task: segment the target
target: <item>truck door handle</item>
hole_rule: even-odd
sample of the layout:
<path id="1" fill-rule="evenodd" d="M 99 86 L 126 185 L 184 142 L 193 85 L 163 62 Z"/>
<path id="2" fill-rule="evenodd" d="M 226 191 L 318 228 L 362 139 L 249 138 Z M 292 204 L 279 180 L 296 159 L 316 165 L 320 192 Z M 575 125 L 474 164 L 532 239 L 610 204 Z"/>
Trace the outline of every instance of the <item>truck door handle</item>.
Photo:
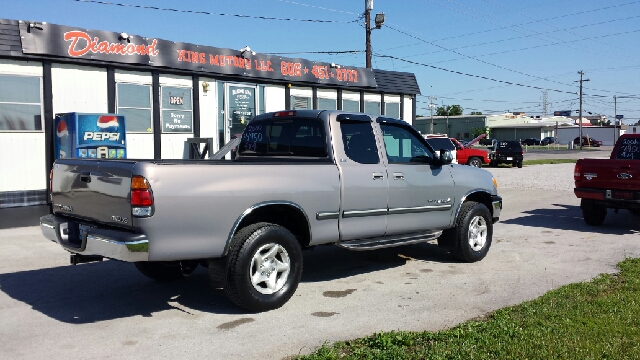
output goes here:
<path id="1" fill-rule="evenodd" d="M 374 172 L 373 175 L 373 180 L 382 180 L 384 179 L 384 175 L 382 173 L 378 173 Z"/>
<path id="2" fill-rule="evenodd" d="M 404 174 L 400 172 L 395 172 L 393 173 L 394 179 L 395 180 L 404 180 Z"/>
<path id="3" fill-rule="evenodd" d="M 90 173 L 84 173 L 80 174 L 80 179 L 81 181 L 86 183 L 90 183 L 91 181 Z"/>

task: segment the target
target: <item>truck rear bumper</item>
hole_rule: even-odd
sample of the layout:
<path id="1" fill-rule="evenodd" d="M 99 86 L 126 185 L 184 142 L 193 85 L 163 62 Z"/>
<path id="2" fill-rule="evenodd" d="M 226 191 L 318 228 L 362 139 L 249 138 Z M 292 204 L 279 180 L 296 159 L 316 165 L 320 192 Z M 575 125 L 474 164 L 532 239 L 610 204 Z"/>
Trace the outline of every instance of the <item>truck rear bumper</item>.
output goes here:
<path id="1" fill-rule="evenodd" d="M 148 240 L 144 234 L 136 234 L 123 231 L 92 227 L 79 221 L 71 220 L 50 214 L 40 218 L 40 227 L 44 237 L 59 244 L 66 250 L 73 253 L 84 255 L 97 255 L 112 259 L 129 262 L 148 261 L 149 255 Z"/>
<path id="2" fill-rule="evenodd" d="M 585 199 L 589 199 L 593 200 L 597 203 L 605 206 L 609 208 L 626 209 L 640 209 L 640 192 L 636 191 L 600 189 L 579 188 L 574 188 L 574 193 L 578 198 Z"/>

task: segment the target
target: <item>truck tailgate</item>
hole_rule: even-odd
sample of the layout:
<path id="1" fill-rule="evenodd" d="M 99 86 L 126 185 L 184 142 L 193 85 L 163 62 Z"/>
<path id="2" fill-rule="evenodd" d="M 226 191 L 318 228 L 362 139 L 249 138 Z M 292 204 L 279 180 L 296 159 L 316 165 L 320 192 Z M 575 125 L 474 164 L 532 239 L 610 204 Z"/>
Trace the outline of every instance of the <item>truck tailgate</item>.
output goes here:
<path id="1" fill-rule="evenodd" d="M 578 161 L 577 166 L 581 166 L 581 170 L 582 176 L 576 180 L 576 188 L 612 189 L 636 191 L 640 190 L 640 163 L 636 160 L 595 159 L 582 159 Z"/>
<path id="2" fill-rule="evenodd" d="M 132 161 L 110 161 L 87 159 L 61 159 L 56 161 L 53 168 L 52 189 L 52 201 L 54 214 L 66 215 L 88 220 L 121 227 L 133 227 L 131 214 L 130 195 L 131 180 L 133 169 L 136 163 Z"/>

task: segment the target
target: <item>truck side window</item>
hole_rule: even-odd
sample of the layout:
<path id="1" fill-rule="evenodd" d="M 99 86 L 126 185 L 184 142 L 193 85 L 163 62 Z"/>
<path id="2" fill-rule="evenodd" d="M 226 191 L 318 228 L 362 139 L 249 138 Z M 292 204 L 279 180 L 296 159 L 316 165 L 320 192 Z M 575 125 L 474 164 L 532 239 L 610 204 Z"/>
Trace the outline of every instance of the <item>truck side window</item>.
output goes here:
<path id="1" fill-rule="evenodd" d="M 326 139 L 323 122 L 317 119 L 293 118 L 280 120 L 263 120 L 250 122 L 243 134 L 241 142 L 239 145 L 239 154 L 242 156 L 269 156 L 273 155 L 311 157 L 327 157 Z"/>
<path id="2" fill-rule="evenodd" d="M 347 156 L 352 160 L 358 163 L 367 164 L 375 164 L 379 163 L 379 158 L 377 146 L 371 123 L 367 122 L 362 122 L 356 121 L 352 122 L 346 121 L 341 121 L 340 124 L 344 149 Z"/>
<path id="3" fill-rule="evenodd" d="M 386 124 L 381 124 L 387 157 L 390 164 L 397 163 L 429 163 L 433 158 L 432 154 L 424 143 L 412 132 L 401 126 Z"/>

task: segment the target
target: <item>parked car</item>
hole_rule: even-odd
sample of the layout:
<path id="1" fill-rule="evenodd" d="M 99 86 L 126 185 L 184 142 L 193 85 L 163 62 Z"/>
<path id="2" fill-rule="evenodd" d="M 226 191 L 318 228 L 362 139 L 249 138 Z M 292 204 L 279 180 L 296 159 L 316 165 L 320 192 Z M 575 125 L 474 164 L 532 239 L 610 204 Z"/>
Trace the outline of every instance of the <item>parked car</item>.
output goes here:
<path id="1" fill-rule="evenodd" d="M 490 166 L 495 167 L 502 163 L 509 163 L 522 169 L 522 167 L 524 152 L 520 143 L 514 140 L 497 140 L 494 144 L 489 155 L 490 161 Z"/>
<path id="2" fill-rule="evenodd" d="M 540 141 L 540 145 L 544 145 L 544 146 L 556 143 L 556 141 L 555 137 L 545 137 Z"/>
<path id="3" fill-rule="evenodd" d="M 598 147 L 602 146 L 602 141 L 596 140 L 598 139 L 591 138 L 587 136 L 583 136 L 582 139 L 582 145 L 585 146 Z M 576 137 L 573 141 L 574 145 L 580 145 L 580 140 L 579 142 L 580 137 Z"/>
<path id="4" fill-rule="evenodd" d="M 459 163 L 457 159 L 457 147 L 450 139 L 446 134 L 428 134 L 423 136 L 427 141 L 433 148 L 433 149 L 437 151 L 442 150 L 448 150 L 451 152 L 453 159 L 452 163 Z"/>
<path id="5" fill-rule="evenodd" d="M 541 142 L 540 139 L 536 138 L 529 138 L 521 141 L 521 144 L 524 145 L 530 146 L 535 145 L 540 145 Z"/>
<path id="6" fill-rule="evenodd" d="M 490 162 L 487 150 L 484 150 L 475 148 L 471 148 L 455 139 L 451 137 L 451 141 L 456 147 L 456 153 L 458 164 L 467 165 L 475 167 L 482 167 L 483 164 L 489 164 Z M 428 143 L 433 139 L 426 139 Z"/>

